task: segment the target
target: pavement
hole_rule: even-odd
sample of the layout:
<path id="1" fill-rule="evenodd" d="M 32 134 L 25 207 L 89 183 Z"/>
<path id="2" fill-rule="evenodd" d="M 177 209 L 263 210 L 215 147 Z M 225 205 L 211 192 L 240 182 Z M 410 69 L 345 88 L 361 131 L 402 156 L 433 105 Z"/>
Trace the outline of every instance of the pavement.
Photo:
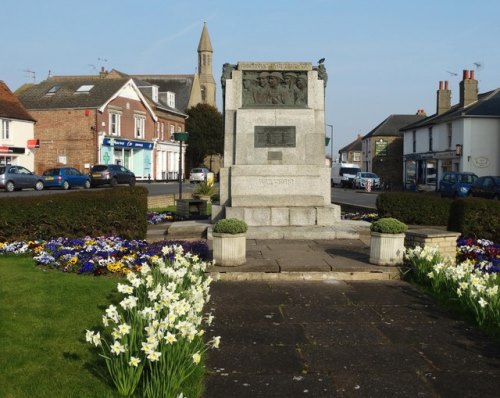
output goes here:
<path id="1" fill-rule="evenodd" d="M 369 264 L 369 235 L 361 233 L 359 239 L 298 241 L 282 240 L 247 240 L 247 264 L 237 267 L 212 267 L 209 271 L 217 280 L 212 283 L 209 307 L 215 318 L 207 336 L 221 336 L 221 348 L 208 351 L 205 398 L 315 397 L 500 397 L 500 341 L 492 339 L 418 290 L 415 286 L 399 279 L 399 270 L 394 267 L 382 267 Z M 200 239 L 201 225 L 193 227 L 177 225 L 185 231 L 177 236 L 168 233 L 169 226 L 162 234 L 150 227 L 149 237 Z"/>

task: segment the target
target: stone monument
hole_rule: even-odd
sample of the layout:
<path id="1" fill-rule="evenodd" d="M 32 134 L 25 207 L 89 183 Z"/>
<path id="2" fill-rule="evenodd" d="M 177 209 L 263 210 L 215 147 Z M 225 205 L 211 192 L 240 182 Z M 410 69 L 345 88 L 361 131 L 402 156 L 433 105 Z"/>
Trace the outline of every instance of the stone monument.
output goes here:
<path id="1" fill-rule="evenodd" d="M 333 239 L 339 236 L 339 231 L 333 226 L 340 221 L 340 207 L 331 204 L 330 169 L 325 160 L 325 121 L 324 116 L 326 72 L 323 62 L 314 67 L 311 63 L 291 62 L 240 62 L 236 65 L 224 64 L 222 78 L 224 108 L 224 164 L 220 171 L 220 206 L 213 206 L 213 218 L 237 218 L 245 220 L 249 226 L 247 237 L 265 239 Z"/>

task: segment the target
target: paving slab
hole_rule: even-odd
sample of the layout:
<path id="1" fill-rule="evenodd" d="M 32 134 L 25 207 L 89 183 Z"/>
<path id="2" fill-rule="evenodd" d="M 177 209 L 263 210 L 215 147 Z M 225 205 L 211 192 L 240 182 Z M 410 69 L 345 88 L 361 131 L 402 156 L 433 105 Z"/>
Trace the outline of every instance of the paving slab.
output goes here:
<path id="1" fill-rule="evenodd" d="M 413 286 L 403 281 L 268 281 L 248 282 L 219 281 L 212 284 L 212 299 L 210 306 L 216 318 L 207 334 L 222 336 L 220 349 L 208 351 L 205 398 L 220 397 L 374 397 L 497 397 L 500 378 L 500 343 L 447 311 Z"/>

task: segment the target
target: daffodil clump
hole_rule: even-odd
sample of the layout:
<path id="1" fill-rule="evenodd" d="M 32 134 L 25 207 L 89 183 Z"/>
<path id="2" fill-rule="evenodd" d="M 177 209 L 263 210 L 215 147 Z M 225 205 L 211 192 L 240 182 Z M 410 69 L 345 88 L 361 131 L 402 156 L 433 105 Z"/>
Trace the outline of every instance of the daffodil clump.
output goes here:
<path id="1" fill-rule="evenodd" d="M 119 393 L 124 396 L 131 396 L 135 394 L 146 397 L 178 397 L 185 393 L 186 382 L 193 373 L 203 367 L 203 356 L 208 348 L 219 348 L 220 336 L 205 340 L 203 326 L 211 324 L 212 314 L 203 314 L 204 308 L 210 297 L 209 290 L 211 278 L 204 273 L 208 264 L 191 253 L 184 253 L 182 246 L 164 246 L 161 256 L 157 256 L 151 259 L 151 264 L 143 264 L 137 272 L 132 271 L 126 274 L 126 283 L 118 283 L 117 290 L 124 296 L 118 305 L 109 305 L 102 317 L 103 328 L 99 331 L 86 331 L 86 341 L 102 349 L 101 355 L 105 361 L 111 377 Z"/>
<path id="2" fill-rule="evenodd" d="M 500 274 L 496 269 L 493 261 L 486 259 L 479 261 L 469 258 L 455 264 L 448 260 L 443 260 L 440 256 L 437 248 L 423 247 L 418 247 L 407 250 L 405 256 L 412 269 L 416 281 L 428 286 L 438 295 L 448 297 L 460 303 L 460 307 L 466 311 L 471 312 L 480 326 L 485 326 L 500 333 L 500 294 L 499 290 L 500 280 Z M 457 259 L 460 259 L 464 249 L 459 248 Z"/>

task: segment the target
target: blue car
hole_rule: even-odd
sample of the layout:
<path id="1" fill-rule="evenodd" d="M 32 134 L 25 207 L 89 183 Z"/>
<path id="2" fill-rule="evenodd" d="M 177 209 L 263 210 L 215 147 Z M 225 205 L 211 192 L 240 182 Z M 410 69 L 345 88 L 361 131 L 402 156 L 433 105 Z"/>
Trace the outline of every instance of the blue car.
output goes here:
<path id="1" fill-rule="evenodd" d="M 82 187 L 86 189 L 90 188 L 91 185 L 89 176 L 82 173 L 76 169 L 72 167 L 58 167 L 45 170 L 42 175 L 45 188 L 61 188 L 67 190 L 73 187 Z"/>
<path id="2" fill-rule="evenodd" d="M 439 183 L 439 190 L 442 197 L 450 197 L 454 198 L 461 197 L 466 197 L 470 195 L 471 185 L 476 181 L 478 177 L 476 174 L 468 172 L 445 172 L 442 178 Z"/>

